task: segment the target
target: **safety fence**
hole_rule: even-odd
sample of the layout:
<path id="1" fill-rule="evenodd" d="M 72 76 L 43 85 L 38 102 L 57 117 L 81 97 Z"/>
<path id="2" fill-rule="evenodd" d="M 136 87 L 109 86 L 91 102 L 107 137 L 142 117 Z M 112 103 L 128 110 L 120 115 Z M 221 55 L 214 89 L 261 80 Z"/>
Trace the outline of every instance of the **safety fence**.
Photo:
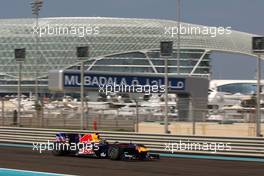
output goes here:
<path id="1" fill-rule="evenodd" d="M 151 151 L 170 153 L 192 154 L 207 155 L 234 156 L 245 157 L 259 157 L 264 158 L 264 138 L 256 137 L 225 137 L 203 136 L 195 136 L 160 134 L 134 133 L 126 132 L 99 131 L 102 138 L 110 142 L 122 142 L 129 143 L 131 142 L 136 143 L 143 144 L 150 148 Z M 6 127 L 0 127 L 0 143 L 8 143 L 27 144 L 31 145 L 34 143 L 43 143 L 55 140 L 55 133 L 59 132 L 78 133 L 90 133 L 94 131 L 80 130 L 53 129 L 35 128 L 28 128 Z"/>
<path id="2" fill-rule="evenodd" d="M 19 121 L 12 111 L 6 111 L 4 115 L 0 115 L 0 125 L 5 126 L 18 126 L 22 127 L 45 128 L 59 128 L 76 129 L 80 129 L 81 119 L 80 111 L 76 110 L 47 110 L 38 116 L 35 111 L 24 111 L 21 113 L 21 117 Z M 135 121 L 134 116 L 129 116 L 114 114 L 116 115 L 109 114 L 105 114 L 103 111 L 99 113 L 88 112 L 90 113 L 85 113 L 83 121 L 83 129 L 96 129 L 105 130 L 126 131 L 134 131 Z"/>
<path id="3" fill-rule="evenodd" d="M 151 101 L 135 100 L 128 103 L 112 102 L 86 102 L 84 108 L 84 118 L 81 120 L 81 111 L 79 102 L 70 100 L 60 101 L 49 101 L 45 102 L 43 107 L 38 111 L 34 107 L 34 102 L 23 100 L 20 119 L 17 113 L 17 103 L 16 99 L 1 99 L 0 108 L 0 126 L 37 128 L 78 129 L 109 131 L 120 131 L 150 133 L 163 133 L 165 130 L 164 120 L 165 122 L 165 105 L 163 97 L 157 97 Z M 193 135 L 218 136 L 222 136 L 251 137 L 256 136 L 257 127 L 256 122 L 256 112 L 253 107 L 229 106 L 218 109 L 210 109 L 199 107 L 196 104 L 201 104 L 206 107 L 207 104 L 205 98 L 196 98 L 193 105 L 189 98 L 179 100 L 175 97 L 170 99 L 169 103 L 168 122 L 168 130 L 175 135 Z M 264 120 L 264 110 L 261 116 L 260 132 L 264 135 L 264 128 L 262 128 Z"/>

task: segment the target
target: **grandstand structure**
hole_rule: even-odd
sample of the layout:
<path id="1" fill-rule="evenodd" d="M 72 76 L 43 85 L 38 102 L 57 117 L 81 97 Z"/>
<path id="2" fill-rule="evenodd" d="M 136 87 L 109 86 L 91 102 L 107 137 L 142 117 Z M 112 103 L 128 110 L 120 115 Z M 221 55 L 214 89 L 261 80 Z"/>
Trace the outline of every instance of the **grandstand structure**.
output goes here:
<path id="1" fill-rule="evenodd" d="M 19 48 L 26 48 L 26 58 L 22 70 L 22 92 L 34 92 L 34 80 L 39 78 L 40 92 L 48 92 L 48 74 L 49 70 L 73 69 L 80 69 L 80 63 L 76 55 L 76 47 L 81 46 L 89 46 L 90 52 L 90 57 L 85 60 L 85 70 L 95 72 L 97 71 L 110 73 L 135 73 L 162 74 L 164 71 L 164 58 L 161 58 L 159 51 L 161 41 L 173 41 L 174 45 L 173 56 L 168 59 L 168 68 L 169 75 L 177 75 L 177 37 L 166 34 L 166 28 L 177 26 L 177 21 L 150 19 L 116 18 L 90 17 L 59 17 L 55 18 L 39 18 L 39 26 L 35 26 L 35 19 L 0 19 L 0 93 L 16 92 L 17 81 L 18 77 L 18 66 L 14 57 L 14 49 Z M 209 77 L 211 73 L 211 53 L 216 52 L 235 53 L 254 56 L 251 51 L 251 38 L 257 35 L 231 30 L 230 34 L 213 36 L 202 34 L 186 34 L 180 36 L 180 76 L 192 76 Z M 65 30 L 63 34 L 49 34 L 44 28 L 48 26 L 50 29 L 61 27 Z M 42 32 L 47 32 L 41 36 L 35 32 L 36 27 L 43 27 Z M 182 26 L 205 27 L 200 25 L 181 23 Z M 78 28 L 77 34 L 69 33 L 73 26 Z M 81 36 L 83 27 L 88 28 L 89 32 Z"/>

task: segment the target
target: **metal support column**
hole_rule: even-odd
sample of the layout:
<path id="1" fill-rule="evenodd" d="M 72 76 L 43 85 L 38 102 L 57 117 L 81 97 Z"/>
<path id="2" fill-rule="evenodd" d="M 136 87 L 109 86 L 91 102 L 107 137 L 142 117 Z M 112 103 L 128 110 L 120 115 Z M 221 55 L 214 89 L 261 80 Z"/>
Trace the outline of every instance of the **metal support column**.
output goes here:
<path id="1" fill-rule="evenodd" d="M 260 87 L 261 73 L 261 59 L 260 54 L 257 59 L 257 105 L 256 109 L 257 107 L 256 114 L 256 135 L 257 137 L 261 136 L 261 130 L 260 126 L 261 120 L 261 112 L 260 97 L 260 93 L 261 85 Z"/>
<path id="2" fill-rule="evenodd" d="M 5 123 L 5 109 L 4 102 L 4 98 L 1 99 L 2 103 L 2 124 L 4 127 Z"/>
<path id="3" fill-rule="evenodd" d="M 164 122 L 164 132 L 166 133 L 170 133 L 170 131 L 168 129 L 168 96 L 168 88 L 169 84 L 168 79 L 168 58 L 171 57 L 172 57 L 173 49 L 173 41 L 162 41 L 160 44 L 160 56 L 164 58 L 164 77 L 165 93 L 164 91 L 165 99 L 165 105 Z"/>
<path id="4" fill-rule="evenodd" d="M 18 112 L 17 116 L 18 114 L 17 118 L 18 116 L 17 122 L 17 126 L 20 126 L 21 124 L 21 75 L 22 63 L 20 60 L 18 63 L 19 68 L 18 69 L 19 72 L 18 77 L 18 88 L 17 92 L 18 96 L 17 94 L 18 98 Z"/>
<path id="5" fill-rule="evenodd" d="M 164 79 L 165 85 L 165 112 L 164 127 L 164 131 L 165 133 L 169 133 L 168 126 L 168 57 L 166 57 L 165 60 L 165 81 Z"/>
<path id="6" fill-rule="evenodd" d="M 177 26 L 178 30 L 177 37 L 177 74 L 180 75 L 180 0 L 177 0 Z"/>
<path id="7" fill-rule="evenodd" d="M 136 106 L 136 121 L 135 132 L 139 132 L 139 110 L 138 107 L 139 109 L 138 104 L 139 106 L 138 100 L 135 100 Z"/>
<path id="8" fill-rule="evenodd" d="M 84 61 L 81 61 L 81 69 L 80 67 L 81 71 L 81 87 L 80 85 L 81 89 L 80 92 L 81 96 L 80 94 L 81 104 L 81 113 L 80 126 L 81 130 L 84 129 Z"/>

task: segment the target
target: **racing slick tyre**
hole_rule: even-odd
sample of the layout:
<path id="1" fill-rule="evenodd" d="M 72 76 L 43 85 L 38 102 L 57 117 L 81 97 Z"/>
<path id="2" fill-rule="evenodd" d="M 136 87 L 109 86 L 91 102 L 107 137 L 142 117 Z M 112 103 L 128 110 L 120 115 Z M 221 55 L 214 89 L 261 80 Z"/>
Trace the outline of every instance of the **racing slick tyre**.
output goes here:
<path id="1" fill-rule="evenodd" d="M 55 156 L 62 156 L 67 154 L 68 153 L 67 150 L 66 151 L 63 147 L 62 149 L 60 144 L 63 144 L 59 142 L 54 142 L 53 151 L 52 149 L 52 154 Z"/>
<path id="2" fill-rule="evenodd" d="M 98 149 L 97 151 L 94 151 L 97 158 L 102 158 L 101 153 Z"/>
<path id="3" fill-rule="evenodd" d="M 116 146 L 111 146 L 108 151 L 108 155 L 111 160 L 119 160 L 122 153 L 120 147 Z"/>
<path id="4" fill-rule="evenodd" d="M 149 154 L 149 158 L 152 159 L 160 159 L 160 155 L 158 154 Z"/>

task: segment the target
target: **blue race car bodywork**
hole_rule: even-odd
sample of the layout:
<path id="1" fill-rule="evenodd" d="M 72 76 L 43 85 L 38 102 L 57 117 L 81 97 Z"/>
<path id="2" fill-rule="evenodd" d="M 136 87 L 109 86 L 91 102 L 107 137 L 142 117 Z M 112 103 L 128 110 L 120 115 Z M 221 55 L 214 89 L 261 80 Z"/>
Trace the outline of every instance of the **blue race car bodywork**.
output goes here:
<path id="1" fill-rule="evenodd" d="M 56 136 L 56 140 L 54 144 L 53 154 L 57 156 L 60 155 L 80 155 L 91 156 L 99 158 L 108 158 L 114 160 L 138 159 L 140 160 L 159 159 L 159 155 L 150 154 L 148 148 L 143 145 L 139 144 L 127 143 L 120 143 L 116 142 L 111 144 L 104 140 L 101 140 L 97 133 L 93 134 L 87 134 L 65 133 L 57 133 Z"/>

